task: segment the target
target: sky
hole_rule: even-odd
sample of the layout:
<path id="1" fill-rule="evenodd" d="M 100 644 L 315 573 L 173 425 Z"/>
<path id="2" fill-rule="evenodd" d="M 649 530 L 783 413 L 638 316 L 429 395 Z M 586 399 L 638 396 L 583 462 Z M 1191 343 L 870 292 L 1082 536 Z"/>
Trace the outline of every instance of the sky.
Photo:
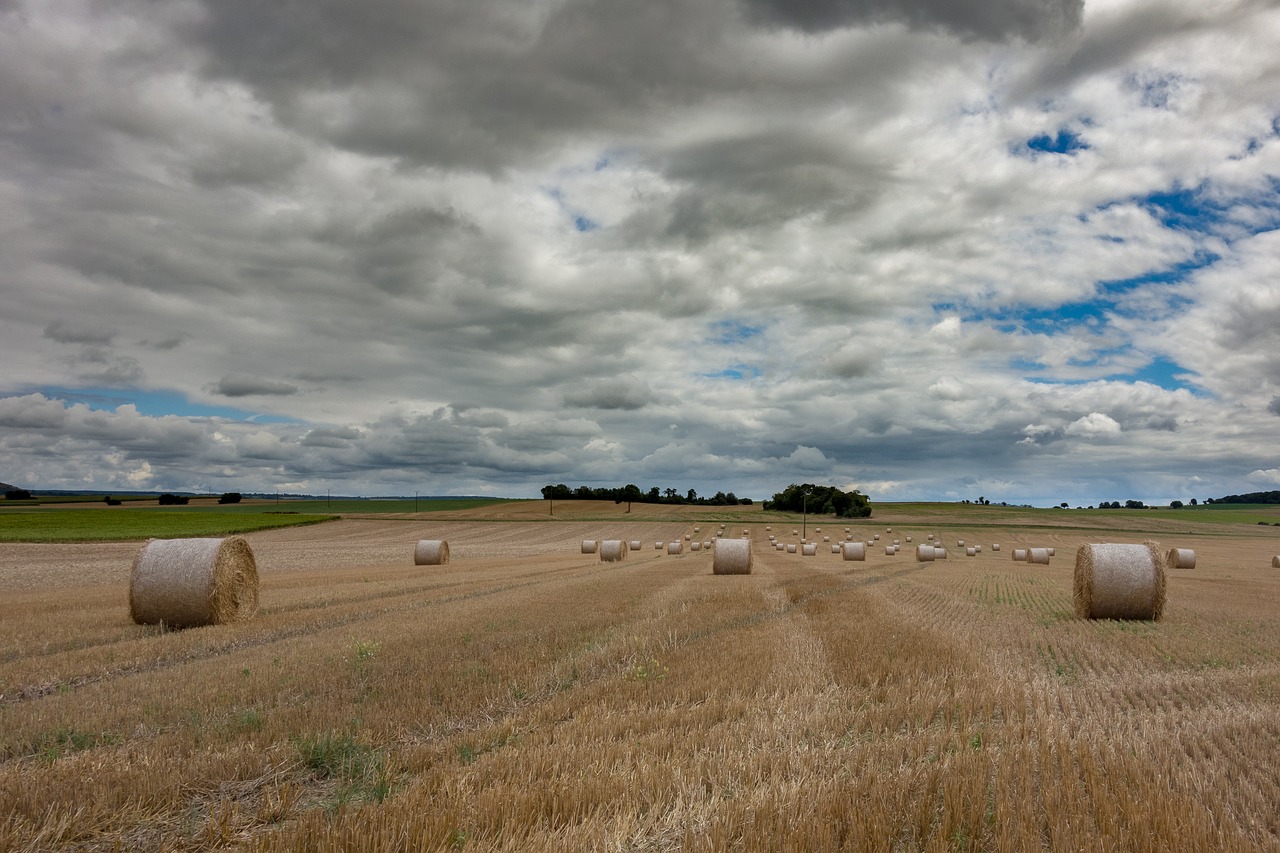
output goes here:
<path id="1" fill-rule="evenodd" d="M 766 498 L 797 481 L 834 485 L 884 501 L 977 499 L 1045 505 L 1204 498 L 1280 488 L 1280 1 L 1268 0 L 400 0 L 261 2 L 245 0 L 0 0 L 0 480 L 30 489 L 159 490 L 536 497 L 544 484 L 657 487 Z"/>

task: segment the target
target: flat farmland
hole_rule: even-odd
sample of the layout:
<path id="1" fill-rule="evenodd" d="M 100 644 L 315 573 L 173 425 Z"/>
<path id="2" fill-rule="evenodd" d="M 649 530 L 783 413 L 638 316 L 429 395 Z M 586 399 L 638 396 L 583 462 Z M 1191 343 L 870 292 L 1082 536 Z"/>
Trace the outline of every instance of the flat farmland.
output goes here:
<path id="1" fill-rule="evenodd" d="M 127 574 L 141 542 L 0 545 L 0 850 L 402 850 L 549 851 L 1280 850 L 1280 658 L 1280 531 L 1215 516 L 878 507 L 872 521 L 777 517 L 752 509 L 623 507 L 525 502 L 424 516 L 392 514 L 247 534 L 261 572 L 260 613 L 250 622 L 171 632 L 129 622 Z M 1167 605 L 1161 622 L 1081 621 L 1072 614 L 1074 550 L 1085 542 L 1141 542 L 1196 549 L 1198 568 L 1169 571 Z M 708 552 L 667 555 L 654 542 L 712 538 L 722 521 L 733 538 L 749 528 L 755 560 L 751 576 L 713 576 Z M 643 547 L 616 564 L 579 552 L 581 539 L 639 539 Z M 420 538 L 447 539 L 453 558 L 445 567 L 413 566 L 413 544 Z M 766 529 L 790 543 L 802 526 L 820 548 L 813 558 L 771 550 Z M 862 563 L 829 553 L 845 530 L 875 543 Z M 933 533 L 949 550 L 949 560 L 917 564 L 912 546 Z M 1012 562 L 1013 547 L 1055 547 L 1050 566 Z M 886 557 L 883 544 L 901 538 L 902 553 Z M 960 540 L 984 550 L 966 558 Z"/>

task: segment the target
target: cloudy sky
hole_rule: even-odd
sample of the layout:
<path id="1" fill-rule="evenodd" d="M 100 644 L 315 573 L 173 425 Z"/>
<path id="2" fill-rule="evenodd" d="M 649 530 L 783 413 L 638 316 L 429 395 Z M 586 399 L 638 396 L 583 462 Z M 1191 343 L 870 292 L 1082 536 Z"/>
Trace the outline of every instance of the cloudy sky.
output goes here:
<path id="1" fill-rule="evenodd" d="M 978 498 L 1044 504 L 1201 498 L 1280 487 L 1280 2 L 1272 0 L 349 0 L 0 0 L 0 480 L 26 487 L 532 496 L 546 483 L 655 486 L 766 497 L 795 481 L 830 483 L 886 500 Z"/>

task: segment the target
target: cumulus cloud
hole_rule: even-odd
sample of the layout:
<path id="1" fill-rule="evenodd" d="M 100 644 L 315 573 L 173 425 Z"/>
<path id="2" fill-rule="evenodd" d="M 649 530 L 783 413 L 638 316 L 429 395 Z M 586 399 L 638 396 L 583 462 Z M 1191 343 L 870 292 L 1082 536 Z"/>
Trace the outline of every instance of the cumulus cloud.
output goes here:
<path id="1" fill-rule="evenodd" d="M 21 0 L 0 14 L 0 115 L 22 117 L 0 129 L 0 257 L 6 304 L 0 323 L 0 470 L 26 470 L 43 483 L 228 488 L 386 492 L 432 481 L 440 491 L 533 495 L 548 481 L 636 482 L 768 496 L 795 479 L 871 484 L 904 499 L 983 491 L 989 499 L 1036 500 L 1045 481 L 1071 485 L 1043 498 L 1091 503 L 1134 482 L 1231 494 L 1246 472 L 1270 469 L 1280 388 L 1275 106 L 1275 4 L 1051 0 L 832 0 L 803 4 L 764 0 L 481 3 L 369 1 L 356 16 L 337 3 L 53 4 Z"/>

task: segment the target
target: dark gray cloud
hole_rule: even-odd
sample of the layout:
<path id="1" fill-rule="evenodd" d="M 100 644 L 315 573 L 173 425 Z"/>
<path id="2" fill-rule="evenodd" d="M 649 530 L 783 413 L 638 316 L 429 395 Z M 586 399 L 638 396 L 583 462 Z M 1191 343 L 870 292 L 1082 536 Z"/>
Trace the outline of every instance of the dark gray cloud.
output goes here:
<path id="1" fill-rule="evenodd" d="M 44 330 L 45 337 L 60 343 L 101 344 L 107 344 L 112 341 L 116 334 L 115 330 L 94 325 L 86 321 L 58 319 L 47 325 Z"/>
<path id="2" fill-rule="evenodd" d="M 214 393 L 226 397 L 242 397 L 259 395 L 282 396 L 297 394 L 299 390 L 297 386 L 287 382 L 244 374 L 232 374 L 223 377 L 209 389 Z"/>
<path id="3" fill-rule="evenodd" d="M 762 22 L 785 26 L 812 33 L 870 24 L 901 23 L 914 28 L 945 30 L 967 38 L 998 40 L 1015 37 L 1033 40 L 1060 35 L 1080 25 L 1084 6 L 1083 0 L 808 0 L 802 3 L 791 0 L 743 0 L 753 16 Z"/>

